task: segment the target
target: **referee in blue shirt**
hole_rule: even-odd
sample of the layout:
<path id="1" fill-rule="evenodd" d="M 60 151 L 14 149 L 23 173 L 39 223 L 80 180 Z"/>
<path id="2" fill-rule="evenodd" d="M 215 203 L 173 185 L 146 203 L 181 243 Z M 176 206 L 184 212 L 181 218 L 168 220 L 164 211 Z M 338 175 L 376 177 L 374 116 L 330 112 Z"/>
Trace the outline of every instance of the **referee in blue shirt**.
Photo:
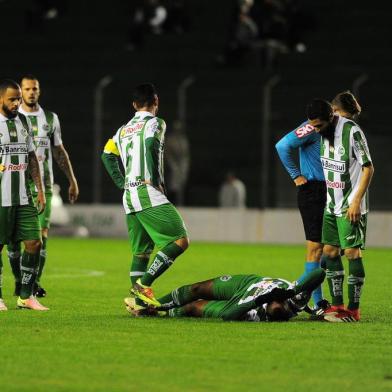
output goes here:
<path id="1" fill-rule="evenodd" d="M 297 188 L 297 201 L 303 223 L 307 245 L 305 272 L 299 279 L 299 282 L 310 272 L 320 267 L 320 262 L 323 246 L 321 242 L 322 226 L 324 208 L 326 203 L 326 185 L 320 158 L 320 135 L 316 133 L 314 127 L 306 121 L 298 127 L 284 136 L 276 145 L 277 152 L 285 168 L 294 182 Z M 313 301 L 316 309 L 322 298 L 322 291 L 321 286 L 312 293 Z M 297 167 L 295 159 L 298 153 L 299 157 L 300 168 Z"/>

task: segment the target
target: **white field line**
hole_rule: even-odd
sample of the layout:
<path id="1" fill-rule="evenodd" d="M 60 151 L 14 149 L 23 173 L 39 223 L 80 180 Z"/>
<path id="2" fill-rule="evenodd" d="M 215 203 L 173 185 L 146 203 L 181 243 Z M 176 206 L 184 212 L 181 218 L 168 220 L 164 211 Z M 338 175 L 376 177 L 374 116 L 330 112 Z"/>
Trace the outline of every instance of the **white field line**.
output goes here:
<path id="1" fill-rule="evenodd" d="M 104 271 L 95 270 L 83 269 L 65 269 L 55 268 L 52 270 L 56 272 L 52 273 L 45 273 L 44 275 L 49 278 L 57 278 L 61 279 L 68 278 L 76 278 L 97 277 L 101 277 L 105 275 Z"/>

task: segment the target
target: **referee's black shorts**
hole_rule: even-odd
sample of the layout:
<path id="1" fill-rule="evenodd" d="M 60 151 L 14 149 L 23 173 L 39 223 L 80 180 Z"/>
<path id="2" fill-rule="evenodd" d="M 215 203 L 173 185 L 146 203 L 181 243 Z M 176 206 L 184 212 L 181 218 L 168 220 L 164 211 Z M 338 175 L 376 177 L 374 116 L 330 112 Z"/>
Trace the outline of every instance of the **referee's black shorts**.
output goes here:
<path id="1" fill-rule="evenodd" d="M 297 187 L 297 201 L 303 223 L 306 241 L 307 240 L 314 242 L 321 242 L 323 214 L 326 203 L 327 193 L 326 185 L 324 181 L 309 181 L 305 184 Z"/>

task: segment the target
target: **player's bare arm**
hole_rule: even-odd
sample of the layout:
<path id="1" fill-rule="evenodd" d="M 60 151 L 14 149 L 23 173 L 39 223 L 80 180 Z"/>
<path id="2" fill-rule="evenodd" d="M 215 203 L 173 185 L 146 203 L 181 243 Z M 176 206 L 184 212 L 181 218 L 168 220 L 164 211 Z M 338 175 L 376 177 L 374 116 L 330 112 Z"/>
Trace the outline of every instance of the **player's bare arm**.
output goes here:
<path id="1" fill-rule="evenodd" d="M 38 203 L 38 212 L 41 213 L 44 211 L 46 203 L 45 195 L 43 191 L 42 179 L 41 178 L 38 160 L 36 155 L 34 151 L 30 151 L 28 155 L 28 163 L 31 177 L 33 180 L 36 187 L 38 191 L 37 199 Z"/>
<path id="2" fill-rule="evenodd" d="M 360 208 L 361 202 L 369 186 L 374 172 L 374 168 L 372 164 L 370 164 L 362 167 L 362 173 L 359 187 L 354 197 L 352 202 L 349 207 L 346 214 L 347 218 L 353 223 L 358 222 L 361 216 L 361 212 Z"/>
<path id="3" fill-rule="evenodd" d="M 60 145 L 52 147 L 53 156 L 57 163 L 59 167 L 63 172 L 66 176 L 69 182 L 69 187 L 68 194 L 70 203 L 73 204 L 77 199 L 79 194 L 79 190 L 77 181 L 73 171 L 72 165 L 70 161 L 69 156 L 63 145 Z"/>

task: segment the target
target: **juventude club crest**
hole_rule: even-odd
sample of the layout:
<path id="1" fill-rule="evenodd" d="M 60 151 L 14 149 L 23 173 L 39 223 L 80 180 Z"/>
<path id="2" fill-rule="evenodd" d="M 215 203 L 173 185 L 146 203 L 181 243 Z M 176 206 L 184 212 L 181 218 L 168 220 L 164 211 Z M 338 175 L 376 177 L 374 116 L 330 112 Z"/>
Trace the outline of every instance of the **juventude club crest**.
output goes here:
<path id="1" fill-rule="evenodd" d="M 46 123 L 42 125 L 42 127 L 43 131 L 48 132 L 46 133 L 50 132 L 51 129 L 50 126 Z"/>
<path id="2" fill-rule="evenodd" d="M 341 145 L 337 147 L 337 151 L 338 155 L 342 156 L 343 155 L 345 154 L 345 150 L 343 146 Z"/>

